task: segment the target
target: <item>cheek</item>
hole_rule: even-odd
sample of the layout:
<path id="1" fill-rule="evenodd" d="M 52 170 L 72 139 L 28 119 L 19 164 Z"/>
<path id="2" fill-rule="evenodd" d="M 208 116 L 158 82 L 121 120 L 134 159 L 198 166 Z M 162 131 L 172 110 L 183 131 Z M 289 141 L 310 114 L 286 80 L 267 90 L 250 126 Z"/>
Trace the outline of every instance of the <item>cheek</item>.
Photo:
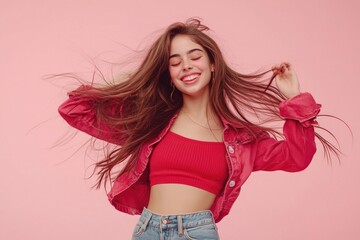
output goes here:
<path id="1" fill-rule="evenodd" d="M 203 71 L 211 71 L 211 64 L 207 61 L 203 61 L 198 63 L 197 62 L 197 67 Z"/>
<path id="2" fill-rule="evenodd" d="M 199 66 L 199 69 L 201 69 L 203 75 L 207 76 L 207 77 L 211 75 L 211 69 L 209 65 L 203 64 L 205 65 Z"/>
<path id="3" fill-rule="evenodd" d="M 169 68 L 169 71 L 171 79 L 174 80 L 179 74 L 179 70 L 178 70 L 175 68 Z"/>

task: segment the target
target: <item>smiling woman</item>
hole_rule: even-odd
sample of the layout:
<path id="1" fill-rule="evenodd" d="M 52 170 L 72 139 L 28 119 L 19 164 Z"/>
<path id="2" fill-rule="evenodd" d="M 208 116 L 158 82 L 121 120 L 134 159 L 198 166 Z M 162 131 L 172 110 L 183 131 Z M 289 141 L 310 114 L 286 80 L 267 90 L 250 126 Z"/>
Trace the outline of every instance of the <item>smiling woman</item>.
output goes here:
<path id="1" fill-rule="evenodd" d="M 203 98 L 208 98 L 208 93 L 209 83 L 211 79 L 212 73 L 214 70 L 214 66 L 211 62 L 205 50 L 201 45 L 196 43 L 188 35 L 178 35 L 173 38 L 170 48 L 169 70 L 172 81 L 176 88 L 183 93 L 184 101 L 186 101 L 187 97 L 203 96 Z"/>
<path id="2" fill-rule="evenodd" d="M 316 103 L 311 94 L 300 92 L 298 79 L 293 66 L 287 62 L 276 65 L 270 70 L 259 74 L 247 75 L 236 72 L 227 65 L 218 46 L 213 39 L 204 33 L 208 28 L 194 18 L 185 23 L 175 23 L 169 26 L 159 38 L 153 43 L 139 68 L 134 71 L 127 81 L 102 88 L 84 85 L 69 93 L 69 99 L 60 106 L 59 112 L 70 125 L 95 137 L 119 145 L 105 159 L 97 163 L 95 172 L 98 176 L 97 188 L 110 180 L 112 188 L 108 195 L 110 202 L 120 211 L 130 214 L 142 214 L 133 232 L 133 239 L 219 239 L 216 223 L 228 214 L 234 202 L 239 195 L 241 187 L 253 171 L 264 170 L 268 171 L 281 170 L 292 172 L 301 171 L 309 165 L 316 150 L 314 128 L 317 124 L 315 119 L 320 110 L 321 105 Z M 283 133 L 253 123 L 247 117 L 248 112 L 255 115 L 285 120 Z M 331 150 L 337 153 L 337 149 L 320 136 L 320 141 Z M 277 86 L 270 85 L 267 75 L 270 71 Z M 270 135 L 282 135 L 284 140 L 278 141 Z M 115 171 L 120 164 L 124 166 L 120 172 Z"/>

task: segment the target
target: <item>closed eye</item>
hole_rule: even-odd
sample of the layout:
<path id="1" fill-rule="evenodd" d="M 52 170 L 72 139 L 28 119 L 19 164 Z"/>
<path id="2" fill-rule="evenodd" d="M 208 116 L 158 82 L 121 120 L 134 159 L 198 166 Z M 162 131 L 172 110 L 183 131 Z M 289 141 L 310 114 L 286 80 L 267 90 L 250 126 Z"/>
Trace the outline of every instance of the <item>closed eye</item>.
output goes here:
<path id="1" fill-rule="evenodd" d="M 198 60 L 203 56 L 197 56 L 199 57 L 194 57 L 190 59 L 192 60 Z"/>
<path id="2" fill-rule="evenodd" d="M 176 63 L 169 64 L 172 66 L 176 66 L 180 65 L 180 62 Z"/>

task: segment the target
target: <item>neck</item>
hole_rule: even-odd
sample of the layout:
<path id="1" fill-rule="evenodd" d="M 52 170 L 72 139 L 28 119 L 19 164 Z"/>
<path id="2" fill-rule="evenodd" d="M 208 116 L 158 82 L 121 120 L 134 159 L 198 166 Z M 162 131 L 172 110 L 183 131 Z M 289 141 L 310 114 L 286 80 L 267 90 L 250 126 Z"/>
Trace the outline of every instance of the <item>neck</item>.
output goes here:
<path id="1" fill-rule="evenodd" d="M 208 91 L 205 91 L 204 93 L 198 96 L 191 96 L 183 94 L 183 105 L 181 110 L 184 111 L 193 116 L 200 119 L 206 117 L 206 115 L 213 112 L 209 102 L 209 95 Z"/>
<path id="2" fill-rule="evenodd" d="M 183 95 L 183 105 L 181 109 L 181 112 L 183 112 L 191 117 L 193 121 L 195 121 L 200 124 L 205 126 L 208 125 L 212 128 L 217 128 L 222 125 L 219 120 L 217 115 L 213 109 L 210 103 L 209 98 L 209 92 L 207 91 L 205 92 L 199 96 L 193 96 Z"/>

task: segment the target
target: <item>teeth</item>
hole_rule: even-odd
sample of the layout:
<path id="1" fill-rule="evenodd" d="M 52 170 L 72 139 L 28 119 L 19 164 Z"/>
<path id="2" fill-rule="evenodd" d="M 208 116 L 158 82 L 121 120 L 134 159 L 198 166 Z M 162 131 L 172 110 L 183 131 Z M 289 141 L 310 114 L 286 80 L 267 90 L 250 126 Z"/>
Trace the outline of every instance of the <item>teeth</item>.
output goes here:
<path id="1" fill-rule="evenodd" d="M 193 75 L 188 76 L 183 79 L 185 81 L 190 81 L 196 78 L 198 75 L 195 74 Z"/>

